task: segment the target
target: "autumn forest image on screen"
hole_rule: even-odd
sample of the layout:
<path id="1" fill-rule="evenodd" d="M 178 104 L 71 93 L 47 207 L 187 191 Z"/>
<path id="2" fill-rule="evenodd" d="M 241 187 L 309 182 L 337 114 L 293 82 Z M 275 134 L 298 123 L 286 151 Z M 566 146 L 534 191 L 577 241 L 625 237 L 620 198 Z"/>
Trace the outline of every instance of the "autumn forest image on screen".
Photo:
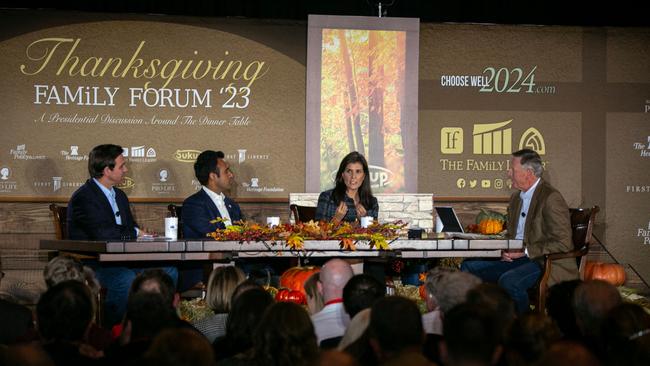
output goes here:
<path id="1" fill-rule="evenodd" d="M 370 175 L 372 187 L 375 192 L 404 192 L 404 169 L 405 159 L 404 146 L 408 146 L 408 134 L 402 135 L 404 122 L 402 107 L 405 103 L 405 46 L 406 31 L 384 31 L 333 29 L 323 29 L 322 37 L 321 112 L 320 151 L 321 155 L 320 174 L 320 189 L 331 189 L 339 162 L 349 151 L 359 151 L 365 155 L 370 166 Z"/>

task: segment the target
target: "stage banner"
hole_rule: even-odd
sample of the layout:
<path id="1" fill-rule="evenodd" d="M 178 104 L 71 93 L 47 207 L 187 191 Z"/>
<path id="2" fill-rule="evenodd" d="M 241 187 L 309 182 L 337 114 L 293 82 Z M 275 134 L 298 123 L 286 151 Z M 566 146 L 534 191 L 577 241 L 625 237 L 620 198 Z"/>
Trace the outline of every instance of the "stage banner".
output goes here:
<path id="1" fill-rule="evenodd" d="M 369 164 L 371 185 L 374 193 L 417 192 L 418 158 L 418 122 L 417 118 L 418 98 L 418 53 L 419 19 L 400 18 L 352 17 L 310 15 L 308 25 L 306 173 L 305 183 L 307 192 L 319 192 L 333 187 L 335 176 L 342 158 L 352 151 L 358 151 L 365 156 Z"/>
<path id="2" fill-rule="evenodd" d="M 185 19 L 151 16 L 140 19 L 96 21 L 97 15 L 72 14 L 66 22 L 60 13 L 57 25 L 39 26 L 29 12 L 2 13 L 2 18 L 22 16 L 24 32 L 5 30 L 0 45 L 0 77 L 3 81 L 0 96 L 3 132 L 0 136 L 0 198 L 9 200 L 21 197 L 44 199 L 55 197 L 67 198 L 88 178 L 87 155 L 97 144 L 112 143 L 123 146 L 129 170 L 121 186 L 131 198 L 164 200 L 183 199 L 200 187 L 193 170 L 194 160 L 203 149 L 222 150 L 236 177 L 236 185 L 231 193 L 238 198 L 286 198 L 289 192 L 304 192 L 305 74 L 304 53 L 305 25 L 243 21 Z"/>
<path id="3" fill-rule="evenodd" d="M 584 127 L 583 112 L 590 108 L 584 99 L 583 81 L 589 64 L 583 63 L 583 30 L 579 28 L 478 25 L 450 25 L 423 24 L 420 35 L 421 58 L 420 67 L 420 165 L 419 190 L 435 192 L 438 196 L 471 198 L 476 197 L 508 197 L 511 193 L 511 183 L 507 175 L 511 153 L 523 148 L 536 149 L 545 163 L 545 178 L 562 192 L 569 205 L 578 206 L 582 201 L 582 131 Z"/>

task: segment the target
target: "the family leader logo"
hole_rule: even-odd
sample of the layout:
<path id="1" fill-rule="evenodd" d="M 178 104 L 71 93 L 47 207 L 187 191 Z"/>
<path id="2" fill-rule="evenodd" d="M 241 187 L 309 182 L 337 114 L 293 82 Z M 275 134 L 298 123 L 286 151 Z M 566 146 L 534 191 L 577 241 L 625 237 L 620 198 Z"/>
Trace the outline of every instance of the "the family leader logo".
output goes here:
<path id="1" fill-rule="evenodd" d="M 513 152 L 512 141 L 512 128 L 510 125 L 513 120 L 511 119 L 505 121 L 493 123 L 481 124 L 474 124 L 472 134 L 473 154 L 478 155 L 508 155 Z M 461 154 L 464 150 L 463 146 L 464 142 L 464 131 L 462 127 L 443 127 L 441 130 L 441 138 L 440 149 L 442 154 Z M 519 140 L 518 149 L 529 148 L 536 151 L 541 155 L 545 155 L 546 148 L 544 139 L 540 131 L 533 127 L 529 127 L 522 135 Z"/>

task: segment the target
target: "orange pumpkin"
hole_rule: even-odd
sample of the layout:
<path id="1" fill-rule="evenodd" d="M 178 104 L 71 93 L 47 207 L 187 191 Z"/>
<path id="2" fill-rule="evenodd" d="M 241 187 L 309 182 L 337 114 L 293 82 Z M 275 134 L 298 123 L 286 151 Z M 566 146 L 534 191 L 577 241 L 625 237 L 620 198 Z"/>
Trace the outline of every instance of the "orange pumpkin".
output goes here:
<path id="1" fill-rule="evenodd" d="M 479 223 L 478 227 L 481 234 L 497 234 L 503 231 L 503 221 L 498 220 L 494 219 L 484 219 Z"/>
<path id="2" fill-rule="evenodd" d="M 615 286 L 619 286 L 623 285 L 626 279 L 625 269 L 622 265 L 613 263 L 591 262 L 586 262 L 585 266 L 584 279 L 587 280 L 603 280 Z"/>
<path id="3" fill-rule="evenodd" d="M 300 292 L 304 295 L 306 295 L 305 291 L 303 286 L 305 282 L 312 274 L 320 271 L 320 267 L 316 266 L 304 266 L 302 267 L 294 267 L 290 268 L 283 273 L 280 278 L 280 287 L 286 288 Z"/>
<path id="4" fill-rule="evenodd" d="M 427 294 L 426 288 L 425 284 L 421 284 L 418 289 L 419 295 L 422 300 L 426 300 Z"/>
<path id="5" fill-rule="evenodd" d="M 305 305 L 307 304 L 305 295 L 299 291 L 286 289 L 279 290 L 274 299 L 279 302 L 292 302 L 301 305 Z"/>

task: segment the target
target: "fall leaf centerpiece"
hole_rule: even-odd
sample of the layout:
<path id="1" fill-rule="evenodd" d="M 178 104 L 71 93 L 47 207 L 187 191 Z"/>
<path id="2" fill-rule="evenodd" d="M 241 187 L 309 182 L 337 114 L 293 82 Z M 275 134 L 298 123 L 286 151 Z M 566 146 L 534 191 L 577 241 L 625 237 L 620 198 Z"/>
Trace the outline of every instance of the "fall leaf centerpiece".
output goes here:
<path id="1" fill-rule="evenodd" d="M 269 242 L 288 246 L 292 250 L 304 250 L 304 240 L 339 240 L 341 250 L 356 250 L 356 242 L 361 241 L 368 241 L 370 249 L 385 250 L 390 250 L 389 243 L 397 238 L 400 232 L 407 224 L 401 221 L 381 224 L 376 222 L 366 228 L 362 228 L 356 223 L 343 222 L 336 223 L 321 221 L 317 222 L 313 221 L 294 224 L 283 224 L 272 227 L 244 221 L 239 221 L 224 229 L 218 229 L 208 234 L 211 238 L 221 241 L 229 241 L 250 242 L 254 241 Z M 213 222 L 220 220 L 216 218 Z"/>

